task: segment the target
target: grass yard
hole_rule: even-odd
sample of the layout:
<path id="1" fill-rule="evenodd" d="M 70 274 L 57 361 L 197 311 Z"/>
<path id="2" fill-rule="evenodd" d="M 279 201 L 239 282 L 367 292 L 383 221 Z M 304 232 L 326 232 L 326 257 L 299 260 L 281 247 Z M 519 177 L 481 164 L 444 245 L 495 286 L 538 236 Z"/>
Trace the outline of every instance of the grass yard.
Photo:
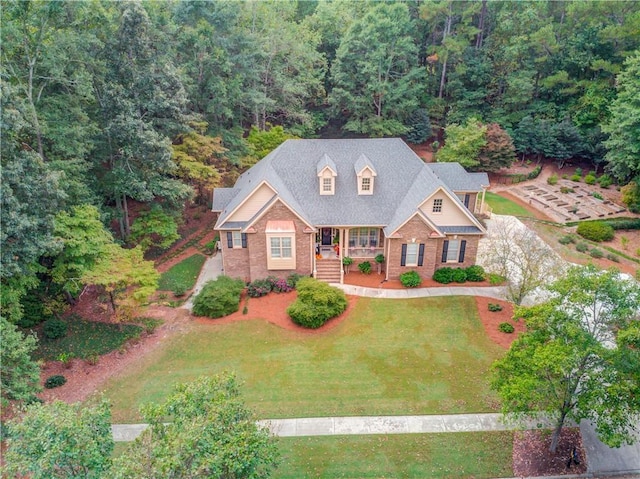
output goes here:
<path id="1" fill-rule="evenodd" d="M 89 321 L 77 318 L 63 320 L 68 324 L 67 336 L 54 340 L 46 340 L 41 333 L 37 335 L 43 339 L 39 342 L 39 346 L 34 355 L 39 359 L 50 360 L 56 360 L 60 354 L 71 354 L 77 358 L 87 358 L 94 355 L 102 355 L 119 348 L 129 340 L 139 336 L 144 329 L 142 326 L 129 324 L 120 325 Z"/>
<path id="2" fill-rule="evenodd" d="M 193 288 L 202 267 L 206 259 L 204 255 L 198 254 L 194 254 L 173 266 L 160 276 L 158 289 L 161 291 L 187 291 Z"/>
<path id="3" fill-rule="evenodd" d="M 485 199 L 486 203 L 491 207 L 494 214 L 533 217 L 534 215 L 525 208 L 495 193 L 487 192 Z"/>
<path id="4" fill-rule="evenodd" d="M 496 398 L 489 390 L 486 378 L 489 367 L 505 351 L 485 337 L 473 297 L 439 297 L 405 300 L 389 300 L 361 298 L 348 318 L 334 328 L 322 333 L 307 333 L 284 330 L 258 319 L 217 325 L 215 320 L 205 323 L 191 323 L 190 329 L 156 350 L 122 376 L 108 382 L 106 393 L 112 402 L 114 422 L 137 422 L 141 419 L 137 412 L 141 403 L 162 401 L 176 383 L 190 381 L 201 375 L 212 375 L 224 370 L 235 371 L 244 384 L 242 397 L 260 418 L 451 413 L 491 411 L 496 409 Z"/>
<path id="5" fill-rule="evenodd" d="M 393 435 L 304 437 L 279 439 L 279 446 L 282 456 L 282 463 L 273 477 L 279 479 L 309 477 L 336 478 L 350 477 L 367 478 L 393 477 L 412 478 L 474 478 L 513 477 L 512 462 L 513 432 L 502 432 L 478 432 L 447 434 L 415 434 Z"/>

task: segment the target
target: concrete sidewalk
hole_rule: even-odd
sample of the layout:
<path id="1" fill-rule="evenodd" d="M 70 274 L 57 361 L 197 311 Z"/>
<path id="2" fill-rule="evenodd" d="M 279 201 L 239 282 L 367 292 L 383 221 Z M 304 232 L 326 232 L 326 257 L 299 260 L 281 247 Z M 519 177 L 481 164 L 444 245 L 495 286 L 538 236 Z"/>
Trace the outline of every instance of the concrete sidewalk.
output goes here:
<path id="1" fill-rule="evenodd" d="M 344 435 L 397 434 L 471 432 L 486 431 L 499 431 L 521 429 L 536 429 L 541 421 L 529 421 L 523 426 L 515 426 L 507 422 L 503 422 L 503 414 L 482 413 L 477 414 L 397 416 L 367 416 L 281 419 L 269 419 L 258 421 L 258 424 L 268 427 L 272 434 L 281 437 L 309 436 Z M 147 428 L 147 424 L 113 424 L 112 429 L 115 442 L 132 441 L 137 437 Z"/>
<path id="2" fill-rule="evenodd" d="M 193 300 L 201 290 L 205 283 L 215 279 L 222 274 L 223 270 L 222 261 L 222 254 L 219 252 L 213 256 L 207 257 L 207 258 L 200 272 L 192 293 L 186 302 L 181 306 L 184 309 L 192 310 Z"/>

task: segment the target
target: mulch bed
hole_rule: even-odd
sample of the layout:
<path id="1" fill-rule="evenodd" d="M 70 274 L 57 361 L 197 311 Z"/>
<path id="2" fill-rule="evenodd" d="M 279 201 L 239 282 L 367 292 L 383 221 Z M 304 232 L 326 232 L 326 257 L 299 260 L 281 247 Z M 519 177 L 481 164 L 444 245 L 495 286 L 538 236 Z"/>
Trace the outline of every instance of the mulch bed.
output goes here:
<path id="1" fill-rule="evenodd" d="M 552 435 L 550 431 L 533 430 L 516 432 L 514 436 L 513 455 L 513 467 L 514 475 L 518 477 L 528 477 L 573 474 L 584 474 L 587 470 L 586 454 L 583 445 L 579 429 L 565 427 L 562 431 L 557 449 L 554 454 L 549 451 Z M 574 447 L 578 463 L 573 461 Z"/>

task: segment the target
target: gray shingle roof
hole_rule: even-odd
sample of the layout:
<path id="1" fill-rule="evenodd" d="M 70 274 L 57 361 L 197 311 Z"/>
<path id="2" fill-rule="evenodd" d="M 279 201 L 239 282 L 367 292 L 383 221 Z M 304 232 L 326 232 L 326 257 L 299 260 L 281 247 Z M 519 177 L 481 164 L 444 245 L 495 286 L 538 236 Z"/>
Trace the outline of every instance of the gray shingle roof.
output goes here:
<path id="1" fill-rule="evenodd" d="M 214 188 L 213 198 L 212 211 L 216 212 L 220 212 L 224 210 L 224 208 L 238 191 L 234 188 Z"/>
<path id="2" fill-rule="evenodd" d="M 483 232 L 477 227 L 473 226 L 440 226 L 439 228 L 443 233 L 448 234 L 479 234 Z"/>
<path id="3" fill-rule="evenodd" d="M 221 214 L 216 227 L 223 225 L 230 213 L 264 180 L 276 190 L 280 198 L 310 224 L 316 226 L 374 226 L 385 227 L 385 233 L 389 234 L 416 212 L 419 205 L 439 187 L 443 187 L 457 200 L 449 187 L 400 139 L 314 140 L 287 140 L 239 178 L 233 190 L 235 194 L 223 192 L 222 199 L 227 195 L 228 201 Z M 369 166 L 378 174 L 373 181 L 373 195 L 358 195 L 356 164 Z M 337 172 L 334 195 L 320 195 L 317 174 L 322 165 L 329 164 Z M 456 164 L 460 169 L 453 178 L 468 176 L 467 172 Z M 466 184 L 479 184 L 477 180 L 465 180 Z M 217 198 L 217 188 L 213 203 L 220 208 Z"/>
<path id="4" fill-rule="evenodd" d="M 487 173 L 469 173 L 458 163 L 428 163 L 427 166 L 445 183 L 454 191 L 459 192 L 480 191 L 489 185 L 489 181 Z"/>

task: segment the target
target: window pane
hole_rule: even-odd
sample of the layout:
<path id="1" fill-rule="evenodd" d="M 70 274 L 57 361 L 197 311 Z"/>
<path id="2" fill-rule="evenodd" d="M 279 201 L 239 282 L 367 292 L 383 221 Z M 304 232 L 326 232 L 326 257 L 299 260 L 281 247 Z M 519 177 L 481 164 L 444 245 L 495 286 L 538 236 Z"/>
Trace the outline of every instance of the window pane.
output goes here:
<path id="1" fill-rule="evenodd" d="M 431 210 L 435 213 L 439 213 L 442 212 L 443 199 L 434 199 L 433 202 L 433 210 Z"/>
<path id="2" fill-rule="evenodd" d="M 411 244 L 407 244 L 406 257 L 406 265 L 409 266 L 416 266 L 417 264 L 418 249 L 419 245 L 416 243 L 409 243 Z"/>
<path id="3" fill-rule="evenodd" d="M 282 245 L 282 257 L 285 258 L 291 258 L 292 256 L 291 238 L 289 237 L 283 237 L 282 239 L 281 237 Z"/>
<path id="4" fill-rule="evenodd" d="M 280 258 L 281 256 L 280 243 L 280 238 L 272 238 L 270 239 L 271 251 L 271 257 L 274 258 Z"/>
<path id="5" fill-rule="evenodd" d="M 234 248 L 241 248 L 242 246 L 242 236 L 241 232 L 233 232 L 233 244 Z"/>
<path id="6" fill-rule="evenodd" d="M 447 262 L 458 262 L 459 245 L 460 244 L 459 240 L 449 240 L 449 244 L 447 252 Z"/>

